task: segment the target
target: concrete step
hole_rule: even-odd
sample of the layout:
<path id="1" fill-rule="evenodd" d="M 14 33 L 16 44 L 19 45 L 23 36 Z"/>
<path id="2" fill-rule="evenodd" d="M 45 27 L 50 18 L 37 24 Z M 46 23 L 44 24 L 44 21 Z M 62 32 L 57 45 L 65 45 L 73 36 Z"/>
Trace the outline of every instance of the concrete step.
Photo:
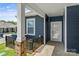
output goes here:
<path id="1" fill-rule="evenodd" d="M 37 53 L 33 56 L 51 56 L 53 53 L 55 46 L 49 45 L 45 45 L 41 52 L 39 53 Z"/>

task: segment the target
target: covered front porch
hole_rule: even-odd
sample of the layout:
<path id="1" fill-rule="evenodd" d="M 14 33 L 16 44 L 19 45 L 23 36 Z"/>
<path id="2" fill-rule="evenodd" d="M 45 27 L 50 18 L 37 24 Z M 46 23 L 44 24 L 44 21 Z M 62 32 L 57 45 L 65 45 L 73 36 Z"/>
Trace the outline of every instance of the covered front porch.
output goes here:
<path id="1" fill-rule="evenodd" d="M 11 35 L 14 37 L 9 39 L 11 40 L 8 39 L 10 38 L 5 37 L 7 38 L 7 42 L 12 43 L 8 41 L 12 40 L 14 45 L 13 45 L 16 51 L 16 55 L 19 56 L 26 56 L 28 52 L 27 47 L 28 49 L 28 42 L 30 42 L 29 46 L 30 45 L 31 47 L 30 48 L 34 47 L 33 46 L 33 42 L 37 42 L 34 45 L 38 46 L 36 47 L 38 48 L 34 48 L 34 52 L 31 48 L 30 52 L 32 51 L 35 53 L 31 53 L 34 55 L 39 56 L 43 55 L 44 56 L 48 55 L 46 56 L 57 55 L 75 55 L 77 54 L 66 53 L 67 51 L 72 52 L 70 51 L 76 52 L 77 49 L 78 51 L 78 46 L 75 46 L 75 44 L 78 44 L 78 41 L 74 39 L 75 38 L 78 36 L 76 34 L 76 30 L 79 28 L 76 27 L 77 25 L 75 25 L 76 23 L 74 23 L 73 24 L 72 19 L 74 20 L 75 19 L 73 17 L 79 17 L 78 16 L 77 12 L 76 14 L 75 12 L 77 11 L 78 13 L 77 7 L 78 9 L 79 7 L 75 5 L 77 5 L 77 4 L 53 4 L 54 3 L 49 4 L 45 3 L 47 4 L 41 3 L 42 4 L 38 3 L 39 4 L 31 3 L 18 3 L 17 6 L 17 17 L 16 15 L 17 21 L 17 35 L 15 36 Z M 74 29 L 75 33 L 74 31 L 75 34 L 73 34 L 73 30 L 74 27 L 77 29 Z M 71 24 L 74 25 L 76 26 L 73 27 L 74 26 L 71 26 Z M 71 17 L 68 15 L 74 16 L 72 17 Z M 75 16 L 72 15 L 74 14 L 77 16 Z M 74 5 L 76 6 L 74 8 Z M 75 18 L 77 20 L 79 19 Z M 71 28 L 72 32 L 70 30 Z M 13 39 L 16 38 L 16 40 Z M 8 45 L 10 45 L 12 47 L 9 43 Z M 66 32 L 69 31 L 68 33 Z M 71 36 L 66 36 L 69 35 Z M 69 16 L 70 18 L 68 18 Z M 70 27 L 68 27 L 69 25 Z M 75 35 L 76 35 L 75 37 L 74 35 Z M 41 45 L 40 43 L 41 41 Z M 72 37 L 73 35 L 73 38 Z"/>
<path id="2" fill-rule="evenodd" d="M 42 17 L 44 21 L 43 26 L 44 26 L 43 29 L 43 44 L 45 45 L 48 41 L 52 40 L 53 41 L 59 41 L 63 43 L 65 48 L 64 47 L 64 51 L 67 51 L 68 49 L 68 47 L 70 44 L 69 42 L 69 44 L 67 47 L 68 42 L 67 44 L 67 29 L 66 31 L 67 25 L 67 12 L 68 14 L 67 10 L 68 12 L 67 7 L 69 6 L 78 5 L 76 4 L 35 4 L 29 3 L 31 4 L 28 3 L 24 4 L 20 3 L 22 4 L 17 4 L 17 38 L 15 46 L 16 50 L 16 54 L 19 55 L 25 55 L 27 51 L 26 48 L 25 43 L 26 45 L 25 40 L 25 8 L 27 8 L 35 12 L 41 17 Z M 55 31 L 53 32 L 51 32 L 54 30 L 59 30 L 59 31 L 56 35 L 55 37 L 53 33 L 55 33 Z M 57 24 L 59 23 L 56 23 L 57 25 L 56 25 L 52 22 L 58 22 L 56 21 L 60 22 L 62 22 L 58 24 L 60 25 Z M 70 52 L 70 48 L 69 46 L 69 50 Z M 53 29 L 51 28 L 54 27 Z M 59 27 L 57 26 L 61 26 Z M 28 31 L 27 29 L 26 31 Z M 56 27 L 58 28 L 55 28 Z M 55 38 L 56 37 L 58 38 Z"/>

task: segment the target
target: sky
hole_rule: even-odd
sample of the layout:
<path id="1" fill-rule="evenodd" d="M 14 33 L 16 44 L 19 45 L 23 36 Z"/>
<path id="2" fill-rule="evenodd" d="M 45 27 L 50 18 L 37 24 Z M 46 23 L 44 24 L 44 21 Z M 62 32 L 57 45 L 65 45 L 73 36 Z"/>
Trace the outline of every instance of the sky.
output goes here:
<path id="1" fill-rule="evenodd" d="M 15 3 L 0 3 L 0 20 L 11 21 L 17 21 L 16 17 L 15 17 L 17 13 L 17 12 L 16 8 L 17 10 L 16 5 Z"/>

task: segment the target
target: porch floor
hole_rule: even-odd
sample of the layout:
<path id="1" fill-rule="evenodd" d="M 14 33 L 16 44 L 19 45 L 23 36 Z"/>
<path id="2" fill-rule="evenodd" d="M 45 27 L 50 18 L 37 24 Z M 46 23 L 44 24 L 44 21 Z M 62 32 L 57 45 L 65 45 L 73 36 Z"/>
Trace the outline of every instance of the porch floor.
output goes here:
<path id="1" fill-rule="evenodd" d="M 79 54 L 71 52 L 66 52 L 64 51 L 64 47 L 63 43 L 59 42 L 56 42 L 50 41 L 46 44 L 55 46 L 54 52 L 53 52 L 52 56 L 79 56 Z"/>

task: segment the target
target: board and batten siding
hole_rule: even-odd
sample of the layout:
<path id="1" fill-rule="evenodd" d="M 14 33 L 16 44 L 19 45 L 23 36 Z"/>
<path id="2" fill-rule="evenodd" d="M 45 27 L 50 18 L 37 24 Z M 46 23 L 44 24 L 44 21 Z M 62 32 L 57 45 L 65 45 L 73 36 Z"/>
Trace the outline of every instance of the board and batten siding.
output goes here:
<path id="1" fill-rule="evenodd" d="M 26 20 L 29 18 L 35 18 L 35 35 L 31 35 L 30 36 L 32 40 L 32 37 L 31 36 L 36 37 L 34 38 L 38 38 L 40 34 L 41 35 L 44 37 L 43 34 L 44 36 L 44 22 L 43 18 L 37 15 L 36 16 L 32 16 L 28 17 L 25 18 L 25 35 L 26 33 L 26 22 L 27 24 Z"/>
<path id="2" fill-rule="evenodd" d="M 79 5 L 75 5 L 77 6 L 71 6 L 67 7 L 67 51 L 71 51 L 76 52 L 74 51 L 79 52 Z"/>

